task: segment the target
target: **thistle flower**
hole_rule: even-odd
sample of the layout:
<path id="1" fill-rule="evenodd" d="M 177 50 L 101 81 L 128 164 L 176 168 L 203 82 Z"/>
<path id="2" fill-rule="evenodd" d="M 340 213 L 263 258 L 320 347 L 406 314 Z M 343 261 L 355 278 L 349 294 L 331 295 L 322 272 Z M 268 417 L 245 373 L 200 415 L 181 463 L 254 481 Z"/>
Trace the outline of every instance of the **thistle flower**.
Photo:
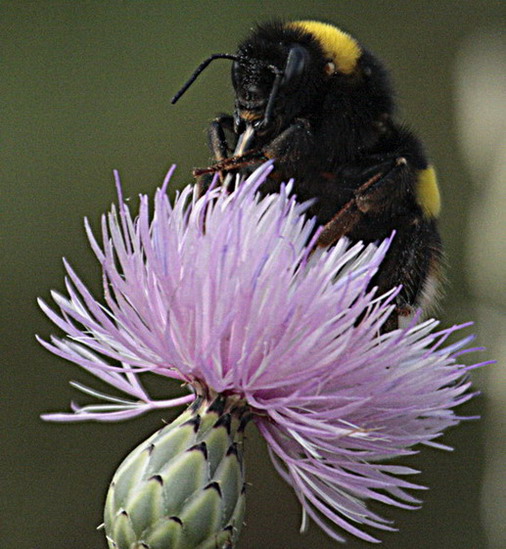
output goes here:
<path id="1" fill-rule="evenodd" d="M 434 440 L 460 420 L 452 409 L 472 397 L 466 368 L 458 360 L 470 338 L 445 347 L 445 341 L 460 325 L 435 333 L 435 320 L 382 334 L 379 330 L 392 311 L 395 292 L 379 297 L 369 285 L 388 248 L 389 240 L 377 245 L 351 244 L 344 238 L 330 249 L 313 253 L 315 222 L 304 217 L 305 208 L 290 193 L 290 186 L 282 186 L 278 194 L 260 198 L 256 192 L 272 168 L 266 163 L 230 195 L 216 187 L 199 199 L 190 186 L 182 190 L 172 206 L 165 192 L 172 172 L 155 195 L 152 214 L 147 196 L 141 196 L 139 213 L 135 218 L 125 204 L 118 181 L 119 203 L 102 221 L 102 247 L 85 224 L 89 239 L 103 270 L 104 304 L 96 300 L 66 262 L 68 298 L 53 292 L 58 314 L 41 301 L 42 310 L 68 335 L 41 343 L 54 353 L 75 363 L 128 396 L 122 399 L 76 383 L 75 387 L 104 403 L 80 407 L 74 404 L 72 413 L 47 414 L 44 418 L 55 421 L 112 421 L 130 418 L 152 410 L 194 402 L 183 415 L 132 452 L 116 475 L 108 496 L 105 521 L 110 547 L 231 547 L 237 537 L 244 509 L 242 447 L 242 430 L 251 418 L 267 442 L 276 469 L 293 488 L 305 511 L 330 537 L 342 541 L 341 530 L 372 542 L 378 541 L 362 527 L 393 530 L 392 524 L 367 508 L 368 500 L 410 509 L 420 504 L 407 490 L 423 488 L 406 480 L 404 475 L 417 472 L 406 466 L 388 464 L 387 459 L 412 454 L 419 443 L 444 448 Z M 151 399 L 141 383 L 141 375 L 149 372 L 184 383 L 185 395 L 163 401 Z M 177 474 L 198 476 L 187 464 L 196 453 L 200 479 L 187 495 L 178 492 L 185 483 Z M 199 532 L 199 538 L 170 544 L 185 533 Z M 167 512 L 167 499 L 177 493 L 179 504 Z M 203 517 L 217 517 L 209 531 L 201 524 Z M 226 476 L 224 463 L 233 449 L 234 460 Z M 215 488 L 218 495 L 210 504 L 203 502 Z M 228 426 L 218 437 L 217 427 Z"/>

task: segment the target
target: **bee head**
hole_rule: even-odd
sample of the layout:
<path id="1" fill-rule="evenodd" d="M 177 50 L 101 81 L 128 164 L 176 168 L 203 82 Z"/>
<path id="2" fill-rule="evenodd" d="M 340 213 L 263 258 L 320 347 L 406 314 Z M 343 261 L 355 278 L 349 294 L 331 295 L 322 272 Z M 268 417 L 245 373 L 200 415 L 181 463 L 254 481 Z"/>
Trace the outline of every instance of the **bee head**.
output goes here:
<path id="1" fill-rule="evenodd" d="M 310 117 L 322 112 L 327 97 L 334 102 L 330 110 L 357 121 L 378 120 L 390 115 L 393 109 L 393 96 L 387 73 L 380 61 L 369 52 L 363 49 L 352 36 L 333 25 L 316 21 L 297 21 L 287 22 L 275 21 L 258 26 L 239 47 L 232 68 L 232 82 L 236 93 L 235 110 L 236 131 L 241 132 L 246 123 L 257 127 L 257 135 L 264 133 L 274 135 L 288 125 L 297 116 Z M 360 112 L 348 112 L 354 109 Z"/>
<path id="2" fill-rule="evenodd" d="M 232 61 L 231 77 L 235 93 L 234 130 L 241 135 L 247 126 L 254 129 L 256 135 L 269 138 L 276 135 L 290 124 L 294 118 L 321 112 L 327 94 L 331 89 L 334 101 L 340 101 L 339 106 L 331 108 L 332 112 L 341 112 L 344 118 L 346 109 L 359 109 L 359 114 L 348 118 L 362 121 L 377 120 L 387 118 L 393 109 L 393 99 L 386 71 L 374 56 L 362 48 L 354 38 L 332 25 L 315 21 L 302 21 L 288 22 L 274 21 L 256 27 L 248 38 L 240 44 L 236 54 L 214 54 L 202 62 L 190 78 L 172 100 L 174 104 L 191 85 L 202 71 L 215 59 L 227 59 Z"/>
<path id="3" fill-rule="evenodd" d="M 301 39 L 301 33 L 280 23 L 272 23 L 257 28 L 250 37 L 239 46 L 237 57 L 232 66 L 232 81 L 236 95 L 235 104 L 235 115 L 236 131 L 241 132 L 245 124 L 253 125 L 258 135 L 278 132 L 309 105 L 323 88 L 325 75 L 322 69 L 325 63 L 322 53 L 310 40 Z"/>

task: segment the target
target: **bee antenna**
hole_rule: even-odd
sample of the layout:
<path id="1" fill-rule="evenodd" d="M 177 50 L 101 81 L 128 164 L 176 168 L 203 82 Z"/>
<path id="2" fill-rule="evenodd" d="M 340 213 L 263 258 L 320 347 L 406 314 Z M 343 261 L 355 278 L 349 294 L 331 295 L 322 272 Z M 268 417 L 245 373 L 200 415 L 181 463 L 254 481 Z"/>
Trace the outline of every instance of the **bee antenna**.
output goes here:
<path id="1" fill-rule="evenodd" d="M 204 69 L 215 59 L 223 59 L 238 60 L 239 56 L 231 54 L 212 54 L 199 65 L 192 75 L 178 92 L 177 92 L 170 102 L 174 105 L 193 83 Z"/>

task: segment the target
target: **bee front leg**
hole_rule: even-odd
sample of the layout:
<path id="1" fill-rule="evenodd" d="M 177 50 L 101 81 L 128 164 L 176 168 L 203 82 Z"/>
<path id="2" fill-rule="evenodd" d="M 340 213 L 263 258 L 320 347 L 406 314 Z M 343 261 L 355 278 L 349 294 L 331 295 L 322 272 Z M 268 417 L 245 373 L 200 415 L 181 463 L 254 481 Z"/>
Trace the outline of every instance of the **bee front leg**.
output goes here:
<path id="1" fill-rule="evenodd" d="M 233 128 L 233 117 L 229 115 L 221 115 L 212 121 L 208 130 L 208 143 L 213 156 L 216 162 L 221 162 L 230 156 L 235 146 L 236 137 Z M 211 185 L 214 175 L 213 173 L 206 173 L 198 176 L 196 184 L 198 191 L 198 195 L 202 196 Z M 222 183 L 225 175 L 224 172 L 220 172 L 220 182 Z M 232 137 L 234 142 L 230 145 L 226 135 L 228 134 L 228 138 Z"/>
<path id="2" fill-rule="evenodd" d="M 234 132 L 233 125 L 233 117 L 229 115 L 221 115 L 211 122 L 208 133 L 209 146 L 216 162 L 222 161 L 223 160 L 231 155 L 237 141 L 237 137 Z M 229 145 L 226 132 L 229 134 L 229 138 L 234 137 L 234 142 Z"/>

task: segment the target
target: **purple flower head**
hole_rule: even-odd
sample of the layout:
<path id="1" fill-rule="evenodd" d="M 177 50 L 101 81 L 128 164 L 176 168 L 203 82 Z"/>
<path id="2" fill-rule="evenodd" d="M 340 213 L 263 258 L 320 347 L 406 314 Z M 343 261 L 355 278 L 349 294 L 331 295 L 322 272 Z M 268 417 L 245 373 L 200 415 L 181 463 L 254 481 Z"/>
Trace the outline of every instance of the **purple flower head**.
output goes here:
<path id="1" fill-rule="evenodd" d="M 255 422 L 267 442 L 275 467 L 294 489 L 305 510 L 329 535 L 340 541 L 339 527 L 365 540 L 378 541 L 361 529 L 364 525 L 392 531 L 392 525 L 368 509 L 365 502 L 369 499 L 411 509 L 418 503 L 405 489 L 422 488 L 403 479 L 413 469 L 387 463 L 385 459 L 411 454 L 418 443 L 442 447 L 433 441 L 448 427 L 460 422 L 452 408 L 470 398 L 467 368 L 457 360 L 469 338 L 445 348 L 443 343 L 458 326 L 434 334 L 435 320 L 380 335 L 380 328 L 392 310 L 394 293 L 378 297 L 369 285 L 387 250 L 389 241 L 376 245 L 351 244 L 344 238 L 331 249 L 313 252 L 315 222 L 304 217 L 305 208 L 290 195 L 290 186 L 282 186 L 279 193 L 262 198 L 256 192 L 272 168 L 266 163 L 230 195 L 216 187 L 199 199 L 191 187 L 184 188 L 172 206 L 165 192 L 170 174 L 155 196 L 152 213 L 147 196 L 141 196 L 139 215 L 133 217 L 123 199 L 119 185 L 119 206 L 102 219 L 102 245 L 98 244 L 86 224 L 89 240 L 103 270 L 104 302 L 97 301 L 66 262 L 68 298 L 53 292 L 57 313 L 41 302 L 42 309 L 68 336 L 42 343 L 47 349 L 81 366 L 128 396 L 121 399 L 75 383 L 76 387 L 104 402 L 73 409 L 73 413 L 45 415 L 45 419 L 72 421 L 87 420 L 110 421 L 133 417 L 149 410 L 191 402 L 196 395 L 224 395 L 241 399 L 249 405 Z M 150 398 L 139 379 L 147 371 L 187 383 L 188 392 L 179 398 L 159 401 Z"/>

